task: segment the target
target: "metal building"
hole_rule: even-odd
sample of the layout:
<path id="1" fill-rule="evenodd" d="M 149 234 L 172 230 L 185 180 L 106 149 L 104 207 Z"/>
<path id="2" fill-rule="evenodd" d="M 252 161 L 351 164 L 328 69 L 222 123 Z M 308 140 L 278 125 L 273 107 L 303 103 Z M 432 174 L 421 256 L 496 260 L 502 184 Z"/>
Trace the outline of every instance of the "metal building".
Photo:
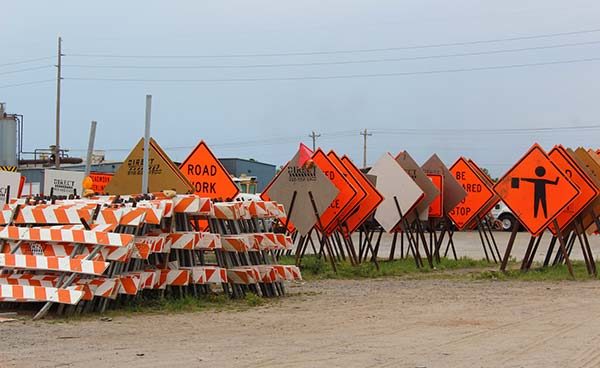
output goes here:
<path id="1" fill-rule="evenodd" d="M 251 159 L 229 158 L 219 158 L 219 160 L 230 174 L 236 177 L 251 176 L 256 177 L 257 187 L 257 192 L 262 192 L 265 187 L 276 174 L 276 166 L 274 165 L 256 161 Z"/>

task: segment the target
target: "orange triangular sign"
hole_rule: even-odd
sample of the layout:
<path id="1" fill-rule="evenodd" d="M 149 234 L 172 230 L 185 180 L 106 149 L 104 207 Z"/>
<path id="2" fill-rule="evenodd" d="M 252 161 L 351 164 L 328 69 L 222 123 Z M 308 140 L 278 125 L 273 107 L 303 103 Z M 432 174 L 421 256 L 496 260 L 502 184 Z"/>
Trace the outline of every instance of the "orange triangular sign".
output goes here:
<path id="1" fill-rule="evenodd" d="M 190 182 L 194 190 L 195 194 L 212 199 L 233 200 L 239 192 L 239 189 L 229 174 L 220 162 L 208 147 L 203 140 L 198 145 L 181 164 L 179 168 L 181 172 Z"/>
<path id="2" fill-rule="evenodd" d="M 149 146 L 149 177 L 148 181 L 149 187 L 149 192 L 157 192 L 165 190 L 174 190 L 178 193 L 189 193 L 193 191 L 192 186 L 186 178 L 181 175 L 177 167 L 166 155 L 157 143 L 151 138 Z M 142 192 L 142 182 L 144 139 L 142 138 L 134 148 L 112 178 L 105 188 L 106 194 L 121 195 L 137 194 Z"/>

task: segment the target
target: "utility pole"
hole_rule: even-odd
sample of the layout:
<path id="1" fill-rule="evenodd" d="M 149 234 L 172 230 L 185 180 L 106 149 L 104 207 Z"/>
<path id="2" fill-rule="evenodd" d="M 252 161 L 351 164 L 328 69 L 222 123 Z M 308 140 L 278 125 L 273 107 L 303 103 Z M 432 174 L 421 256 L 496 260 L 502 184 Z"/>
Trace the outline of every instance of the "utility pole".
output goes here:
<path id="1" fill-rule="evenodd" d="M 360 135 L 363 135 L 364 140 L 363 147 L 363 168 L 366 168 L 367 166 L 367 136 L 372 136 L 372 133 L 368 133 L 367 129 L 365 128 L 363 132 L 360 132 Z"/>
<path id="2" fill-rule="evenodd" d="M 96 127 L 97 123 L 96 121 L 91 121 L 90 131 L 88 145 L 86 161 L 85 172 L 84 177 L 88 177 L 90 175 L 91 169 L 93 151 L 96 131 Z"/>
<path id="3" fill-rule="evenodd" d="M 143 160 L 142 185 L 142 194 L 147 194 L 149 190 L 149 151 L 151 120 L 151 115 L 152 95 L 146 95 L 145 125 Z"/>
<path id="4" fill-rule="evenodd" d="M 316 138 L 320 137 L 322 135 L 320 134 L 316 134 L 315 131 L 311 131 L 313 132 L 308 136 L 311 138 L 312 138 L 312 150 L 315 151 L 316 149 Z"/>
<path id="5" fill-rule="evenodd" d="M 60 166 L 60 108 L 61 86 L 61 79 L 62 55 L 62 38 L 58 37 L 57 69 L 56 95 L 56 137 L 54 153 L 55 157 L 55 167 L 58 169 Z"/>

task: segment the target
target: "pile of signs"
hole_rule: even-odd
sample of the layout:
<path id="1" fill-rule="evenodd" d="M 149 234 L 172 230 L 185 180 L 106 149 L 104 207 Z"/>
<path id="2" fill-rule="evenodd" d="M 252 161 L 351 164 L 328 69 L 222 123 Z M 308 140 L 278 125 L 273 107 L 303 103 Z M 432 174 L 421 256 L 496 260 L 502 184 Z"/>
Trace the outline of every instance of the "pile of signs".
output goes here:
<path id="1" fill-rule="evenodd" d="M 209 199 L 193 195 L 178 195 L 173 198 L 149 196 L 144 198 L 126 197 L 100 197 L 84 200 L 57 201 L 53 204 L 28 205 L 23 199 L 3 209 L 1 222 L 0 239 L 3 245 L 0 255 L 0 299 L 5 302 L 46 302 L 35 318 L 43 317 L 53 304 L 70 305 L 67 309 L 59 307 L 58 312 L 104 311 L 108 307 L 115 307 L 145 293 L 169 294 L 175 297 L 212 293 L 210 285 L 217 285 L 236 298 L 249 291 L 264 296 L 284 295 L 283 281 L 300 279 L 300 273 L 296 266 L 275 265 L 275 252 L 291 248 L 291 237 L 271 232 L 275 219 L 285 217 L 282 206 L 272 202 L 232 202 L 214 203 Z"/>
<path id="2" fill-rule="evenodd" d="M 230 202 L 213 200 L 222 198 L 224 191 L 234 197 L 239 189 L 202 141 L 190 157 L 196 160 L 198 154 L 205 155 L 202 163 L 191 163 L 190 174 L 201 177 L 202 182 L 191 182 L 152 139 L 151 143 L 149 186 L 157 193 L 144 195 L 127 195 L 141 187 L 141 141 L 104 189 L 111 194 L 86 198 L 40 197 L 11 200 L 0 212 L 0 301 L 10 303 L 45 303 L 34 318 L 42 318 L 55 304 L 57 313 L 103 312 L 145 295 L 180 297 L 203 295 L 221 290 L 232 297 L 242 297 L 249 292 L 268 297 L 285 295 L 284 282 L 302 279 L 297 266 L 277 265 L 278 254 L 291 250 L 293 239 L 284 233 L 275 233 L 276 225 L 287 222 L 284 206 L 272 201 Z M 202 194 L 175 194 L 198 192 Z"/>
<path id="3" fill-rule="evenodd" d="M 444 256 L 450 251 L 457 257 L 452 237 L 454 224 L 460 229 L 476 229 L 480 232 L 483 249 L 487 260 L 500 261 L 500 254 L 486 216 L 499 199 L 492 189 L 492 181 L 474 162 L 461 158 L 449 170 L 437 156 L 433 155 L 423 166 L 419 166 L 406 151 L 394 157 L 386 153 L 364 174 L 347 156 L 340 158 L 333 150 L 326 154 L 320 149 L 314 152 L 302 144 L 295 157 L 286 164 L 261 195 L 264 200 L 272 199 L 287 206 L 289 219 L 285 229 L 299 235 L 295 254 L 298 265 L 310 246 L 313 253 L 328 258 L 335 270 L 337 261 L 347 259 L 354 265 L 370 259 L 378 268 L 378 254 L 384 232 L 392 233 L 393 237 L 389 259 L 393 259 L 399 237 L 402 257 L 411 254 L 419 268 L 424 265 L 421 254 L 425 254 L 430 267 L 441 260 L 440 252 L 446 235 L 448 240 Z M 359 231 L 357 247 L 352 234 Z M 407 242 L 406 253 L 404 248 L 406 237 Z M 316 246 L 312 235 L 316 235 Z"/>
<path id="4" fill-rule="evenodd" d="M 576 241 L 578 241 L 586 264 L 588 273 L 595 276 L 597 272 L 587 233 L 592 233 L 600 227 L 598 216 L 600 212 L 600 157 L 596 151 L 579 148 L 574 150 L 556 146 L 548 153 L 535 143 L 526 154 L 503 176 L 494 187 L 494 191 L 511 210 L 531 235 L 526 252 L 520 268 L 527 271 L 531 266 L 546 229 L 550 230 L 552 235 L 543 265 L 548 267 L 554 254 L 553 265 L 565 262 L 571 275 L 575 276 L 569 257 Z M 505 270 L 515 241 L 517 228 L 515 227 L 509 240 L 501 268 Z M 554 256 L 556 242 L 560 246 Z"/>

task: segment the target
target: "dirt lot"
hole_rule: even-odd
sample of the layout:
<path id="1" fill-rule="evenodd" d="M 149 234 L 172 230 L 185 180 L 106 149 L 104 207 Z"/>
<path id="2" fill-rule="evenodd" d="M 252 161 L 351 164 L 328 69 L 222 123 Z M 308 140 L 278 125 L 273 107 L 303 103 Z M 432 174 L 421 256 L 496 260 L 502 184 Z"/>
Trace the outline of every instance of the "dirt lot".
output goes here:
<path id="1" fill-rule="evenodd" d="M 273 304 L 244 311 L 229 311 L 166 315 L 137 315 L 133 317 L 117 317 L 111 322 L 101 322 L 96 318 L 65 323 L 47 322 L 16 322 L 0 324 L 0 367 L 212 367 L 216 366 L 255 367 L 592 367 L 600 367 L 600 299 L 600 281 L 562 283 L 381 279 L 377 280 L 331 280 L 290 286 L 291 296 Z"/>

